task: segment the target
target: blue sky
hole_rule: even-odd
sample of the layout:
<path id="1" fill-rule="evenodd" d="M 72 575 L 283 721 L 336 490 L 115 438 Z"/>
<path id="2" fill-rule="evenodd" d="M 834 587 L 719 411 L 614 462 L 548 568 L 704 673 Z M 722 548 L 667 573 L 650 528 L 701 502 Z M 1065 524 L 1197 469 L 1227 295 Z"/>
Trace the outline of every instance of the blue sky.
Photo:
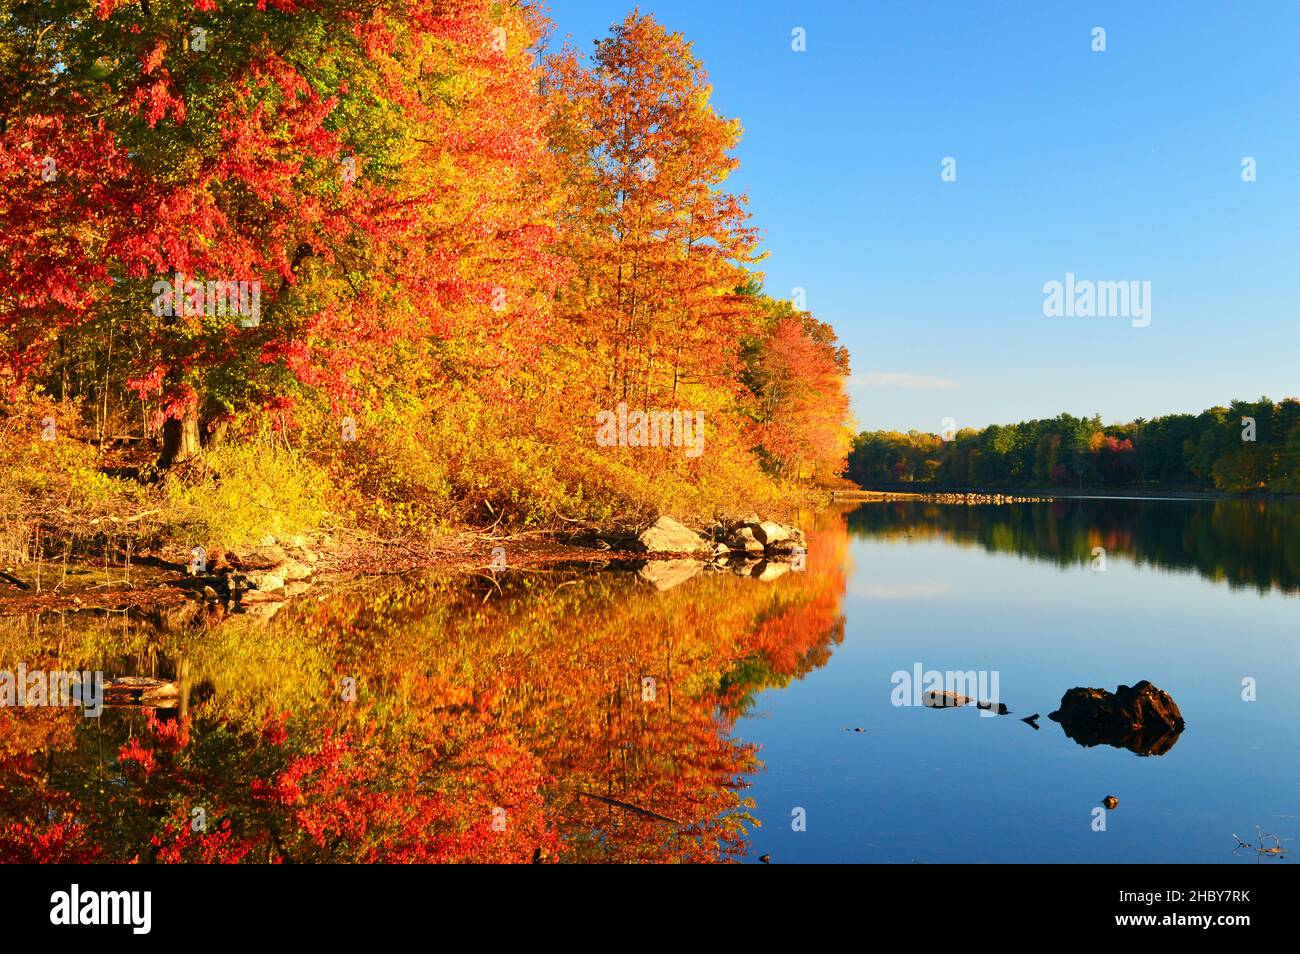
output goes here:
<path id="1" fill-rule="evenodd" d="M 732 188 L 746 192 L 770 257 L 762 264 L 769 293 L 782 298 L 803 287 L 810 310 L 833 325 L 852 354 L 854 409 L 860 428 L 938 431 L 945 416 L 966 427 L 1071 413 L 1121 421 L 1224 404 L 1233 398 L 1300 396 L 1300 4 L 1292 0 L 1205 2 L 772 2 L 768 0 L 648 0 L 638 6 L 688 37 L 710 74 L 716 108 L 745 126 Z M 1069 273 L 1095 281 L 1151 281 L 1151 324 L 1137 329 L 1124 317 L 1045 317 L 1043 285 Z M 622 0 L 550 0 L 558 39 L 568 34 L 584 52 L 634 5 Z M 956 159 L 956 182 L 940 181 L 943 157 Z M 807 52 L 791 50 L 793 28 L 806 30 Z M 1242 182 L 1242 159 L 1255 159 L 1257 181 Z M 1106 52 L 1093 52 L 1092 29 L 1106 29 Z"/>

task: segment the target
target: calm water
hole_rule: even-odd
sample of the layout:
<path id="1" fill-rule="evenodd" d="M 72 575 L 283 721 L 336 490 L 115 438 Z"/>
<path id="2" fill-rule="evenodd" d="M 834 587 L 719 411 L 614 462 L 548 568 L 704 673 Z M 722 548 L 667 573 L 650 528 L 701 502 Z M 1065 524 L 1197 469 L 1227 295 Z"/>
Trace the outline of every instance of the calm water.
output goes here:
<path id="1" fill-rule="evenodd" d="M 893 502 L 819 514 L 805 569 L 762 580 L 709 570 L 663 590 L 638 573 L 565 569 L 460 575 L 420 574 L 335 585 L 287 605 L 273 617 L 182 609 L 147 616 L 92 612 L 0 619 L 0 669 L 103 669 L 108 676 L 153 675 L 179 683 L 180 705 L 168 710 L 112 709 L 95 721 L 66 709 L 0 709 L 0 859 L 199 860 L 737 860 L 914 862 L 1031 861 L 1259 861 L 1232 834 L 1254 841 L 1257 824 L 1300 853 L 1300 511 L 1288 504 L 1098 501 L 969 507 Z M 1187 723 L 1170 751 L 1149 757 L 1108 745 L 1083 748 L 1047 717 L 1069 687 L 1130 685 L 1144 678 L 1171 693 Z M 922 669 L 995 672 L 1007 716 L 893 705 L 891 674 Z M 1093 810 L 1107 794 L 1121 801 L 1095 832 Z M 1257 701 L 1242 701 L 1244 678 L 1256 680 Z M 1019 720 L 1039 712 L 1038 730 Z"/>

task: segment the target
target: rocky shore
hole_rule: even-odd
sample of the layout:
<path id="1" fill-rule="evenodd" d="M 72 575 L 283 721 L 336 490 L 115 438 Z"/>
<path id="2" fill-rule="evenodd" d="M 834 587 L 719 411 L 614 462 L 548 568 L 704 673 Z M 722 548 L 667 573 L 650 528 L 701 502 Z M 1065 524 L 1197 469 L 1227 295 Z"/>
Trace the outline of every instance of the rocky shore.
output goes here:
<path id="1" fill-rule="evenodd" d="M 684 582 L 706 568 L 769 581 L 791 571 L 803 571 L 806 554 L 806 540 L 802 529 L 761 518 L 755 513 L 741 520 L 728 523 L 716 523 L 697 532 L 670 517 L 663 516 L 637 536 L 634 549 L 650 558 L 638 570 L 639 577 L 659 590 L 665 590 Z"/>

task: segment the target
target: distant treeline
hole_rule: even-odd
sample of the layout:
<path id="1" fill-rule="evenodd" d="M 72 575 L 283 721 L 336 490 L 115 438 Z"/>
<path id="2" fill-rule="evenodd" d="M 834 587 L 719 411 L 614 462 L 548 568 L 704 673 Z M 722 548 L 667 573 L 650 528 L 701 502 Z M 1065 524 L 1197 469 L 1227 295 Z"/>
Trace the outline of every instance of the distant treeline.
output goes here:
<path id="1" fill-rule="evenodd" d="M 1265 397 L 1256 402 L 1235 401 L 1228 407 L 1214 407 L 1197 414 L 1178 414 L 1115 425 L 1103 425 L 1099 415 L 1082 419 L 1064 413 L 1055 418 L 966 430 L 944 436 L 919 432 L 864 431 L 855 438 L 847 475 L 860 485 L 915 482 L 953 487 L 1008 488 L 1089 487 L 1300 492 L 1300 401 L 1290 397 L 1278 404 Z"/>
<path id="2" fill-rule="evenodd" d="M 1050 503 L 1025 506 L 957 506 L 902 500 L 860 506 L 847 516 L 850 535 L 886 538 L 933 539 L 1051 562 L 1061 567 L 1088 567 L 1094 559 L 1093 547 L 1103 547 L 1108 557 L 1173 571 L 1189 571 L 1236 588 L 1247 587 L 1266 593 L 1276 588 L 1288 593 L 1300 592 L 1300 510 L 1294 507 L 1261 507 L 1247 500 L 1194 500 L 1175 504 L 1145 500 L 1058 499 Z"/>

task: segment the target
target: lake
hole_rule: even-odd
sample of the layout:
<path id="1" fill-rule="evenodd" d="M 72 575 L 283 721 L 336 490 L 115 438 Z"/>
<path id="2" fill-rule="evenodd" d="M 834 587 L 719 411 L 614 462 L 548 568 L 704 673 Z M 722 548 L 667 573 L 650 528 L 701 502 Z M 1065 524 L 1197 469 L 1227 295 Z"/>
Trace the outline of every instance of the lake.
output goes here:
<path id="1" fill-rule="evenodd" d="M 228 614 L 212 607 L 0 617 L 0 670 L 92 670 L 175 681 L 178 697 L 161 708 L 109 707 L 98 720 L 61 707 L 0 708 L 0 858 L 61 860 L 524 861 L 1018 862 L 1287 862 L 1237 845 L 1269 832 L 1293 853 L 1300 838 L 1300 509 L 1290 502 L 1065 500 L 995 506 L 882 501 L 812 514 L 805 568 L 753 565 L 742 573 L 686 565 L 637 571 L 553 565 L 474 574 L 424 573 L 337 582 L 269 612 Z M 1070 687 L 1129 687 L 1143 679 L 1170 693 L 1187 725 L 1160 754 L 1075 742 L 1049 717 Z M 918 670 L 986 674 L 1009 714 L 898 704 L 894 675 Z"/>

